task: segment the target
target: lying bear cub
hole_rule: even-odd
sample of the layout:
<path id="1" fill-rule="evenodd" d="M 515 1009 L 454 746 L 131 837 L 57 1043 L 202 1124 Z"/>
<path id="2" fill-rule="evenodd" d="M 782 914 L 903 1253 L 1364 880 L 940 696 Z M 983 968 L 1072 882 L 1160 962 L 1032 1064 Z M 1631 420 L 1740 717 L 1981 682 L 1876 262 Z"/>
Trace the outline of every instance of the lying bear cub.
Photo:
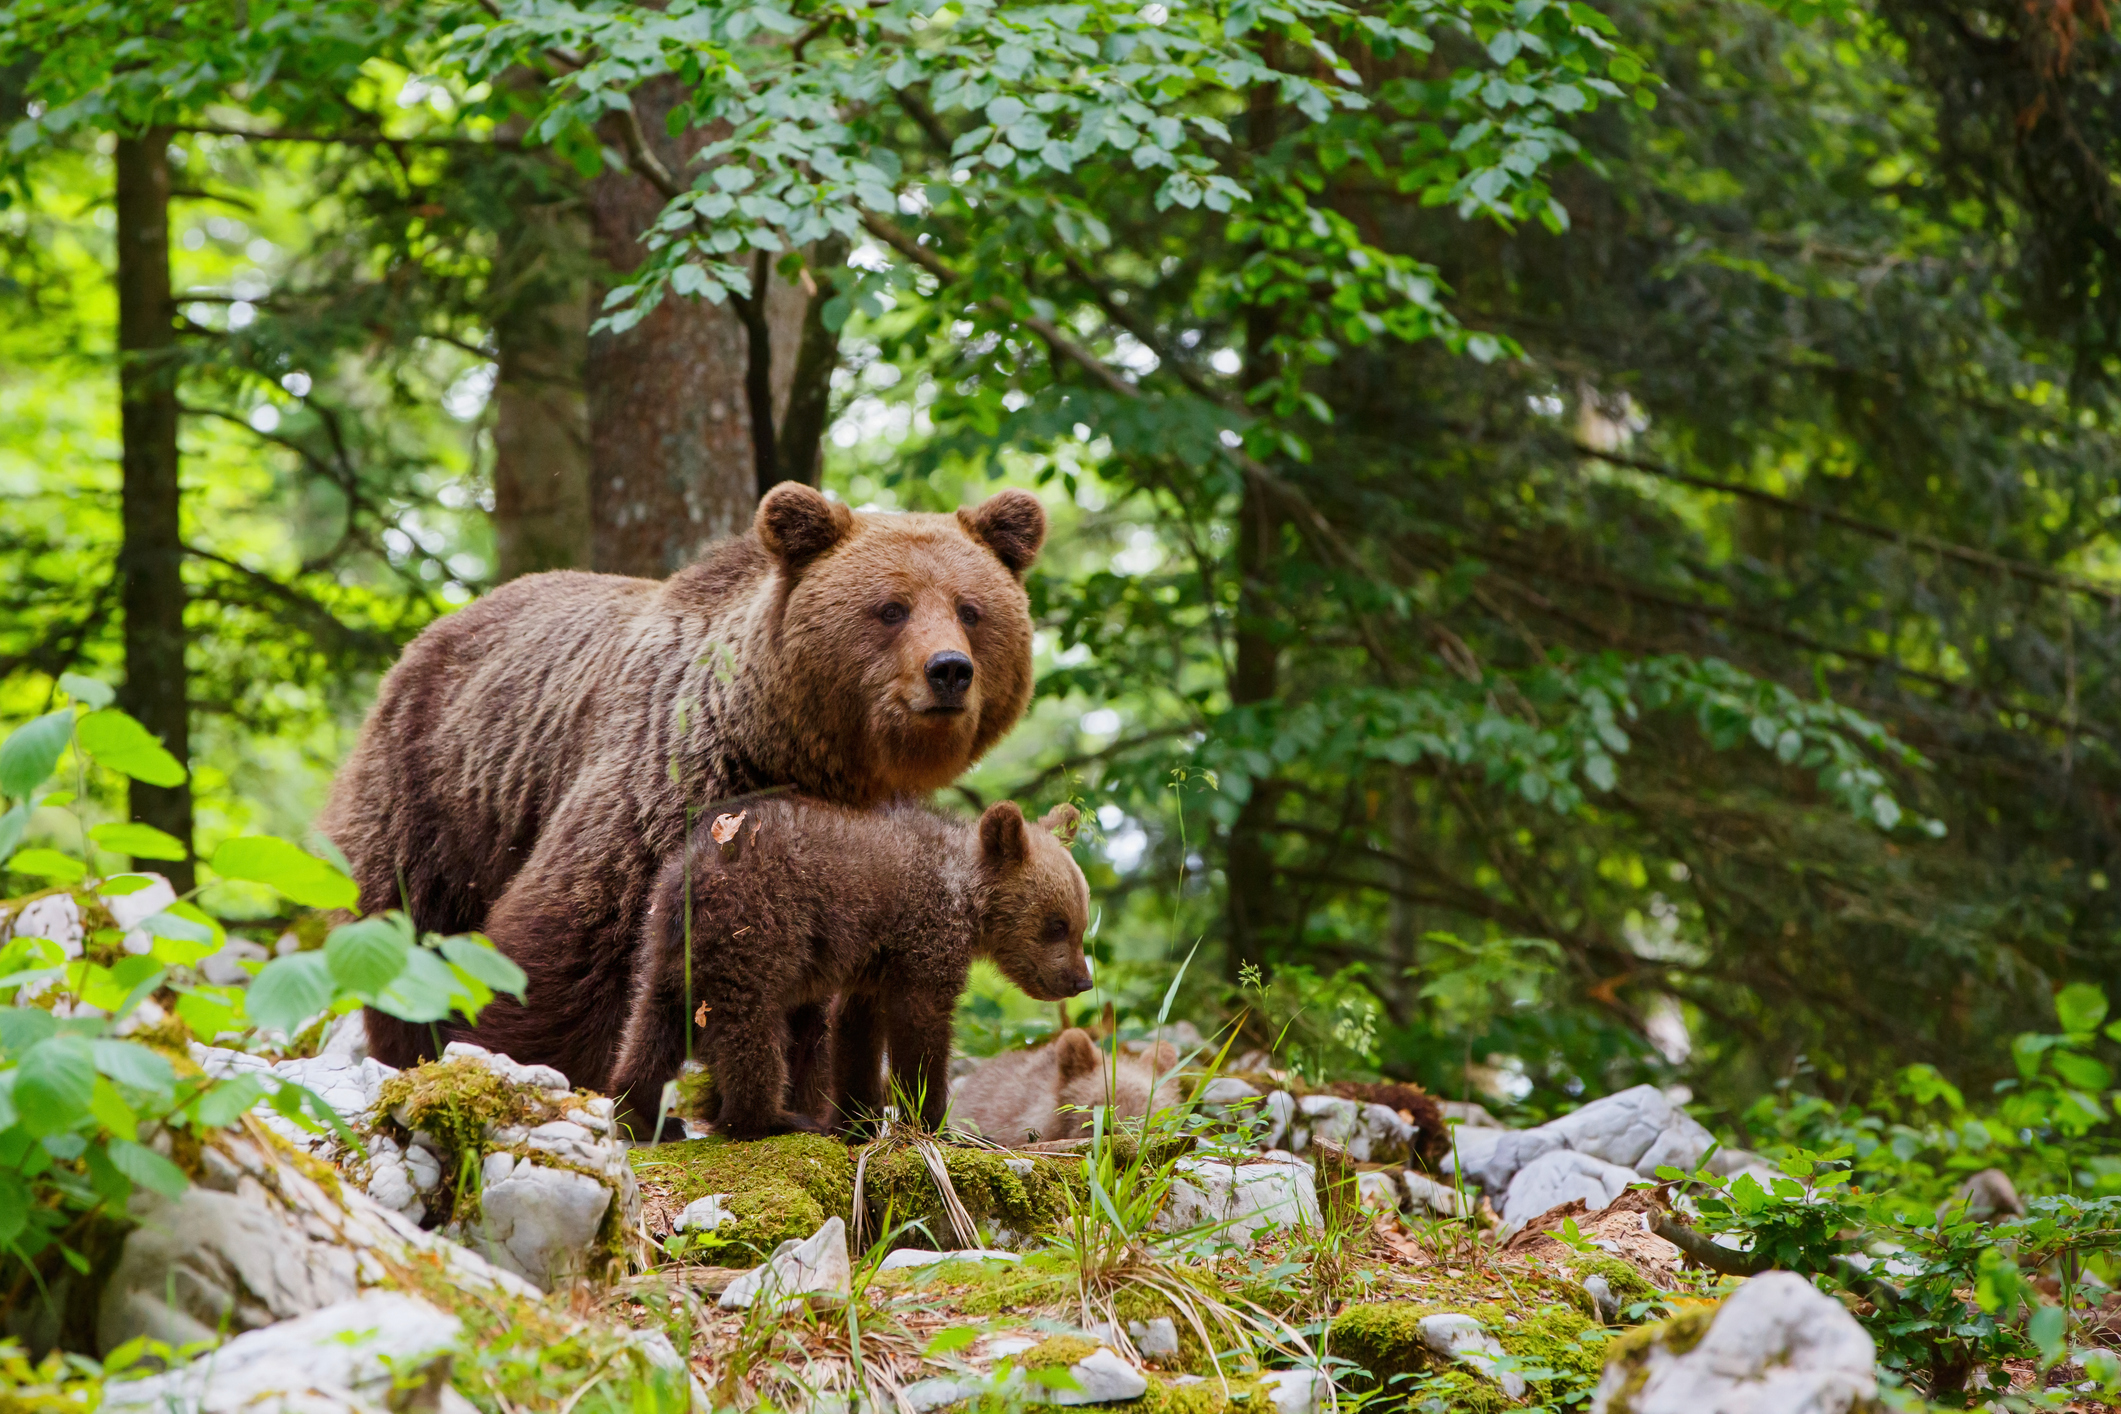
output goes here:
<path id="1" fill-rule="evenodd" d="M 894 1085 L 933 1130 L 946 1115 L 953 1012 L 975 957 L 989 957 L 1012 982 L 1039 1000 L 1064 1000 L 1093 986 L 1082 948 L 1088 913 L 1087 883 L 1068 850 L 1079 821 L 1073 806 L 1061 805 L 1034 826 L 1011 801 L 994 804 L 973 824 L 905 804 L 865 813 L 798 796 L 767 797 L 699 827 L 659 876 L 635 960 L 633 996 L 611 1087 L 645 1116 L 684 1061 L 687 1025 L 713 1083 L 712 1114 L 696 1115 L 734 1139 L 821 1128 L 800 1076 L 790 1101 L 790 1013 L 818 1036 L 835 993 L 839 999 L 829 1038 L 831 1124 L 848 1132 L 882 1115 L 885 1098 L 881 1057 L 888 1048 Z M 798 1066 L 808 1064 L 805 1039 L 797 1038 Z"/>

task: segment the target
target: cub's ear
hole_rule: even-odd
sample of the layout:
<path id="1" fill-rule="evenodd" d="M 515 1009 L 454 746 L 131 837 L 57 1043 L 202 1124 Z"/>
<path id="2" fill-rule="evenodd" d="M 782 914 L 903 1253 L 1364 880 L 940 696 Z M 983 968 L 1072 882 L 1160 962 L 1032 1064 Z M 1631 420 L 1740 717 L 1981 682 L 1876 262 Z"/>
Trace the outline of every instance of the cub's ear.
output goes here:
<path id="1" fill-rule="evenodd" d="M 1174 1068 L 1178 1059 L 1178 1051 L 1174 1044 L 1167 1040 L 1156 1044 L 1150 1053 L 1149 1059 L 1153 1068 L 1160 1076 Z"/>
<path id="2" fill-rule="evenodd" d="M 1061 1077 L 1064 1082 L 1096 1072 L 1101 1064 L 1096 1045 L 1088 1032 L 1080 1028 L 1070 1028 L 1062 1033 L 1055 1043 Z"/>
<path id="3" fill-rule="evenodd" d="M 1074 843 L 1081 819 L 1080 813 L 1074 805 L 1062 802 L 1040 819 L 1039 824 L 1063 844 L 1070 846 Z"/>
<path id="4" fill-rule="evenodd" d="M 979 829 L 983 860 L 990 866 L 1003 866 L 1019 864 L 1027 857 L 1028 843 L 1024 818 L 1018 805 L 1012 801 L 1001 801 L 989 807 L 980 818 Z"/>
<path id="5" fill-rule="evenodd" d="M 796 482 L 784 482 L 772 488 L 759 503 L 753 527 L 763 547 L 794 571 L 841 542 L 852 530 L 852 514 L 844 504 L 828 500 L 815 489 Z"/>
<path id="6" fill-rule="evenodd" d="M 956 516 L 966 533 L 985 544 L 1012 573 L 1021 576 L 1035 560 L 1046 536 L 1047 522 L 1043 506 L 1033 494 L 1020 488 L 1001 491 L 975 508 L 959 508 Z"/>

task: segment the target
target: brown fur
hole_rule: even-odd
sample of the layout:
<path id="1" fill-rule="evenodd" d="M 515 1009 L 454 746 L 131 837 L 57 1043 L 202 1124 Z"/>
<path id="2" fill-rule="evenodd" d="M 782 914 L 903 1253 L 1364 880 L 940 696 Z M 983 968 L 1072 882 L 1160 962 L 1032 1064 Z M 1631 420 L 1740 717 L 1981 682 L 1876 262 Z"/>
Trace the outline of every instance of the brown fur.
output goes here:
<path id="1" fill-rule="evenodd" d="M 883 1113 L 882 1056 L 887 1047 L 897 1088 L 919 1101 L 924 1123 L 939 1127 L 946 1107 L 953 1011 L 974 956 L 986 956 L 1032 997 L 1057 1001 L 1092 985 L 1081 947 L 1088 920 L 1088 888 L 1068 849 L 1078 822 L 1073 807 L 1062 805 L 1034 826 L 1008 801 L 990 807 L 975 826 L 908 805 L 864 813 L 791 796 L 751 805 L 729 845 L 718 843 L 705 823 L 661 874 L 633 973 L 636 988 L 611 1087 L 644 1114 L 683 1063 L 687 1027 L 713 1081 L 716 1130 L 740 1139 L 818 1126 L 803 1066 L 828 1003 L 840 996 L 831 1036 L 831 1110 L 834 1127 L 850 1131 Z M 797 1073 L 787 1064 L 794 1033 Z"/>
<path id="2" fill-rule="evenodd" d="M 1070 1028 L 1043 1047 L 999 1055 L 986 1061 L 962 1082 L 952 1102 L 952 1121 L 1005 1146 L 1074 1139 L 1090 1132 L 1090 1110 L 1110 1106 L 1120 1118 L 1135 1118 L 1178 1104 L 1181 1098 L 1174 1071 L 1178 1052 L 1169 1042 L 1160 1042 L 1141 1058 L 1120 1054 L 1115 1065 L 1086 1029 Z"/>
<path id="3" fill-rule="evenodd" d="M 788 785 L 825 800 L 864 807 L 947 784 L 1019 719 L 1031 693 L 1031 623 L 1020 576 L 1043 540 L 1044 513 L 1028 493 L 1009 490 L 957 515 L 857 515 L 805 487 L 784 483 L 761 501 L 752 533 L 663 582 L 561 571 L 522 578 L 426 629 L 387 676 L 356 750 L 340 772 L 320 825 L 352 862 L 364 911 L 405 905 L 421 927 L 450 933 L 481 928 L 536 978 L 526 1004 L 497 1000 L 484 1013 L 476 1040 L 525 1062 L 551 1063 L 582 1086 L 604 1088 L 629 1004 L 631 955 L 659 868 L 681 848 L 691 813 L 743 792 Z M 375 1056 L 402 1067 L 430 1055 L 430 1031 L 369 1012 Z M 936 653 L 963 652 L 974 667 L 960 710 L 946 710 L 924 673 Z"/>

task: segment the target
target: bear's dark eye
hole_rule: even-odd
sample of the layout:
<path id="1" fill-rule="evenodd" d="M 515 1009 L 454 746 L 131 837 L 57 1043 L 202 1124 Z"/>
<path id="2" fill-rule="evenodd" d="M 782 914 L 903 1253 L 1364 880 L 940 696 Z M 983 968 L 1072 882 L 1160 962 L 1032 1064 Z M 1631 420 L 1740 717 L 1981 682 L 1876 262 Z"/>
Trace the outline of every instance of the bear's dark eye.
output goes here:
<path id="1" fill-rule="evenodd" d="M 980 613 L 976 607 L 966 603 L 958 608 L 958 616 L 962 624 L 967 627 L 974 626 L 979 621 Z"/>
<path id="2" fill-rule="evenodd" d="M 905 622 L 909 615 L 908 607 L 898 602 L 890 602 L 882 606 L 878 611 L 879 618 L 887 625 L 897 625 Z"/>
<path id="3" fill-rule="evenodd" d="M 1052 915 L 1045 921 L 1043 933 L 1046 942 L 1061 942 L 1066 940 L 1070 933 L 1070 924 L 1064 916 Z"/>

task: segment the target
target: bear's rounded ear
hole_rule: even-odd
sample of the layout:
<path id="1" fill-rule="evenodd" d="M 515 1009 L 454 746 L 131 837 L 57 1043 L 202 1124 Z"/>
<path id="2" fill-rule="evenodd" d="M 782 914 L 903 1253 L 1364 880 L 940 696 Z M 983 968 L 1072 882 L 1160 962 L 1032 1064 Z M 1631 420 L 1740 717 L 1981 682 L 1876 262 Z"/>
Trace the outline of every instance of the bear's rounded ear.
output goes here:
<path id="1" fill-rule="evenodd" d="M 1039 821 L 1040 825 L 1059 840 L 1062 844 L 1073 846 L 1081 819 L 1080 813 L 1074 805 L 1065 802 L 1054 807 Z"/>
<path id="2" fill-rule="evenodd" d="M 1028 846 L 1024 819 L 1018 805 L 1012 801 L 1001 801 L 989 807 L 980 818 L 979 831 L 983 860 L 992 867 L 1020 864 L 1026 857 Z"/>
<path id="3" fill-rule="evenodd" d="M 1096 1045 L 1089 1033 L 1081 1028 L 1070 1028 L 1062 1033 L 1056 1043 L 1061 1077 L 1065 1081 L 1098 1071 L 1100 1063 Z"/>
<path id="4" fill-rule="evenodd" d="M 842 541 L 852 529 L 852 514 L 844 504 L 829 500 L 812 487 L 794 482 L 784 482 L 772 488 L 759 504 L 753 527 L 763 547 L 793 571 Z"/>
<path id="5" fill-rule="evenodd" d="M 1152 1050 L 1150 1058 L 1153 1069 L 1161 1076 L 1175 1067 L 1178 1059 L 1178 1051 L 1174 1044 L 1168 1041 L 1161 1041 L 1156 1044 Z"/>
<path id="6" fill-rule="evenodd" d="M 987 545 L 1011 573 L 1021 576 L 1035 560 L 1046 536 L 1047 522 L 1043 507 L 1035 495 L 1020 488 L 1001 491 L 975 508 L 959 508 L 957 518 L 967 534 Z"/>

